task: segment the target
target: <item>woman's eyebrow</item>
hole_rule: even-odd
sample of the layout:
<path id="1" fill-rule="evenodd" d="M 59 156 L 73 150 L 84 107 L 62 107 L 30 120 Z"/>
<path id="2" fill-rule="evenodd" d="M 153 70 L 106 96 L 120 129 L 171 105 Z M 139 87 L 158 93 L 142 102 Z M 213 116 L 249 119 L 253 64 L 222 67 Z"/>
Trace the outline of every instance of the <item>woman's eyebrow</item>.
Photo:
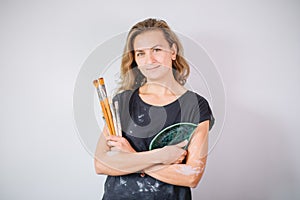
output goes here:
<path id="1" fill-rule="evenodd" d="M 136 49 L 133 51 L 138 52 L 139 52 L 149 49 L 153 49 L 158 47 L 162 47 L 162 45 L 158 44 L 154 45 L 153 47 L 143 48 Z"/>
<path id="2" fill-rule="evenodd" d="M 157 47 L 161 47 L 163 45 L 158 44 L 154 46 L 150 49 L 153 49 Z"/>

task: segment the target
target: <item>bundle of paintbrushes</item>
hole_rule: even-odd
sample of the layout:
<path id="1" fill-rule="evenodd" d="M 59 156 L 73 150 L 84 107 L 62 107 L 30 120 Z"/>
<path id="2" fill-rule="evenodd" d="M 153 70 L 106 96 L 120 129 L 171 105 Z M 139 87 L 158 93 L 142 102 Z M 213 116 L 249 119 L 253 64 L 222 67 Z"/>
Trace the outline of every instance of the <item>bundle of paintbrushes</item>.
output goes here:
<path id="1" fill-rule="evenodd" d="M 118 101 L 112 102 L 112 100 L 108 98 L 104 81 L 103 77 L 98 79 L 93 81 L 94 86 L 96 87 L 100 104 L 102 110 L 103 118 L 108 128 L 110 136 L 111 135 L 122 136 L 121 124 L 120 120 L 119 109 Z"/>

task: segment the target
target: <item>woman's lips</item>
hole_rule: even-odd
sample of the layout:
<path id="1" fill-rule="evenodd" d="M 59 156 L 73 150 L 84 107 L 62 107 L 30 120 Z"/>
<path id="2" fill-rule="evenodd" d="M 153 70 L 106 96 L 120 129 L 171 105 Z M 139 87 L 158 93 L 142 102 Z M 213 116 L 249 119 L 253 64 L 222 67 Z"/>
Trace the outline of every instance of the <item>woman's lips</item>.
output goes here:
<path id="1" fill-rule="evenodd" d="M 152 70 L 157 68 L 161 66 L 159 65 L 156 66 L 146 67 L 146 70 Z"/>

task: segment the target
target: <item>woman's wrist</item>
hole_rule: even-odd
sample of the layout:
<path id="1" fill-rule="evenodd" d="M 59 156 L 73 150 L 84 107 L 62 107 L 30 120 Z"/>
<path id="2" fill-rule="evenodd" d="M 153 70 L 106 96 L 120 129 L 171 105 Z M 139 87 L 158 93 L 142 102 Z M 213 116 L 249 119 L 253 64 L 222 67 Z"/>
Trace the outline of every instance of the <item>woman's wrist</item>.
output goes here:
<path id="1" fill-rule="evenodd" d="M 149 152 L 151 156 L 150 157 L 150 161 L 151 163 L 156 165 L 157 164 L 161 164 L 165 161 L 164 160 L 162 156 L 163 155 L 163 151 L 166 151 L 162 149 L 164 148 L 159 148 L 161 149 L 156 149 L 149 151 Z"/>

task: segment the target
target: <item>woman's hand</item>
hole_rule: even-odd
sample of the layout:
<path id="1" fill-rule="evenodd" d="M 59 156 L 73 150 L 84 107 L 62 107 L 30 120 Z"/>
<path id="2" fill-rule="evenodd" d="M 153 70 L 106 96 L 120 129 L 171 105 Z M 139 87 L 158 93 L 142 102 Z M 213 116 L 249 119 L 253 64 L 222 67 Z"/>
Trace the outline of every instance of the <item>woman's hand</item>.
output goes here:
<path id="1" fill-rule="evenodd" d="M 120 151 L 125 152 L 132 153 L 136 152 L 132 147 L 128 141 L 123 137 L 110 135 L 111 136 L 107 136 L 106 139 L 107 144 L 110 148 L 111 151 Z"/>
<path id="2" fill-rule="evenodd" d="M 160 156 L 163 164 L 167 164 L 165 165 L 172 164 L 178 164 L 182 163 L 182 162 L 185 158 L 187 154 L 187 151 L 183 149 L 182 149 L 187 143 L 187 141 L 184 141 L 176 145 L 174 145 L 166 146 L 161 149 L 161 153 Z"/>

